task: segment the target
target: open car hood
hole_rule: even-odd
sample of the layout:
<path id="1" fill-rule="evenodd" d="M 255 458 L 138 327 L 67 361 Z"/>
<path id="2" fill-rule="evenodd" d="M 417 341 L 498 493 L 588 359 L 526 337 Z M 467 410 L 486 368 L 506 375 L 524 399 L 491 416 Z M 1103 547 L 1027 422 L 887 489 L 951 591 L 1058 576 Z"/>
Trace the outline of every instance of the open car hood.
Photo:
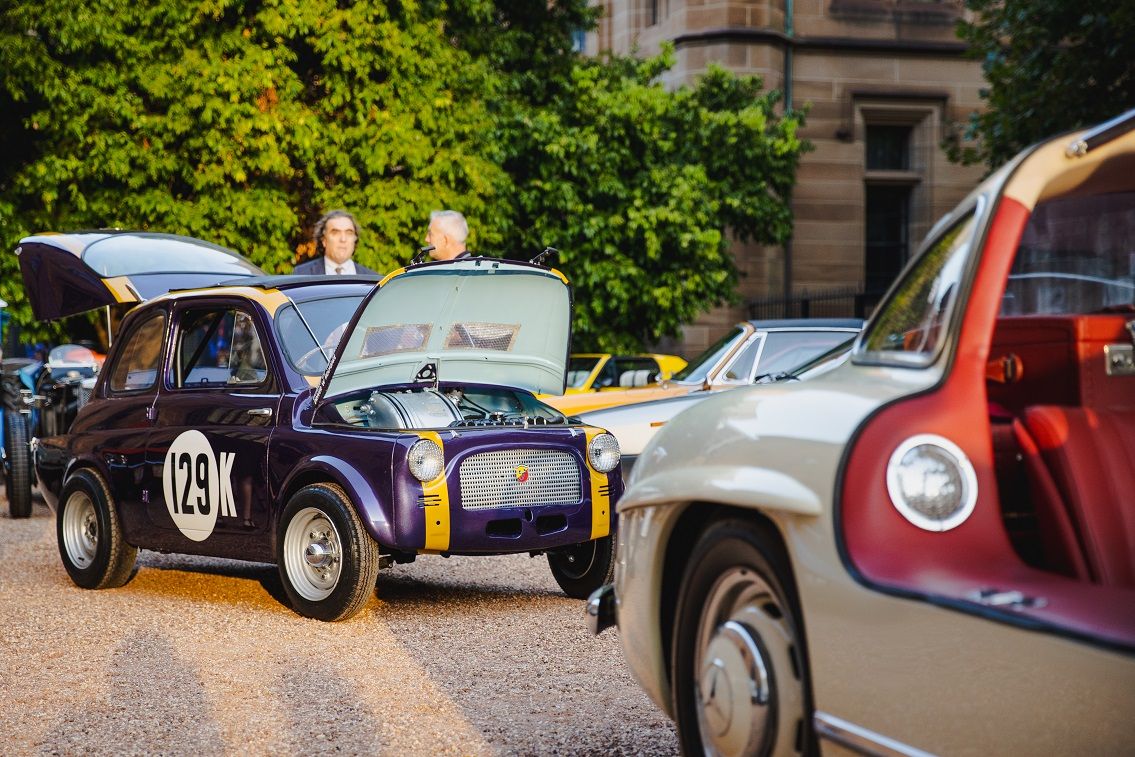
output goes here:
<path id="1" fill-rule="evenodd" d="M 556 271 L 535 265 L 488 258 L 468 258 L 460 260 L 425 264 L 391 274 L 363 301 L 328 368 L 316 399 L 391 384 L 450 382 L 502 385 L 538 393 L 562 393 L 570 339 L 571 293 L 565 278 Z"/>
<path id="2" fill-rule="evenodd" d="M 27 294 L 35 317 L 41 320 L 55 319 L 119 303 L 141 302 L 175 288 L 193 288 L 241 277 L 264 275 L 262 271 L 237 252 L 190 237 L 146 232 L 94 231 L 62 234 L 42 234 L 22 239 L 16 249 Z"/>

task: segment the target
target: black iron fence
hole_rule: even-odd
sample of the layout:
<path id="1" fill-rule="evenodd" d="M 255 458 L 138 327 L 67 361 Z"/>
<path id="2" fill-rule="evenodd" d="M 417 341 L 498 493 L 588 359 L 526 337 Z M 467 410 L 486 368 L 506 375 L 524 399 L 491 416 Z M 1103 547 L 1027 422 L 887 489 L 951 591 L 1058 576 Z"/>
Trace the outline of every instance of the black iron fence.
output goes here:
<path id="1" fill-rule="evenodd" d="M 868 317 L 883 295 L 883 291 L 865 291 L 859 288 L 849 287 L 810 292 L 805 290 L 790 297 L 777 296 L 751 299 L 747 304 L 750 318 L 756 320 L 794 318 L 864 318 Z"/>

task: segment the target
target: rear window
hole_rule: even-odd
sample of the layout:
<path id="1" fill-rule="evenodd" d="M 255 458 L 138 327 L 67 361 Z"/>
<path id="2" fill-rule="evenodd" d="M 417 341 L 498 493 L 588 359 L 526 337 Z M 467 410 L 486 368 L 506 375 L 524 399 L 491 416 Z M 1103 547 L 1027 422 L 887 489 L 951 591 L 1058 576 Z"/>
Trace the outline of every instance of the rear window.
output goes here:
<path id="1" fill-rule="evenodd" d="M 110 373 L 110 389 L 115 392 L 134 391 L 152 388 L 156 381 L 161 361 L 162 347 L 165 330 L 165 314 L 163 310 L 149 316 L 127 335 Z"/>

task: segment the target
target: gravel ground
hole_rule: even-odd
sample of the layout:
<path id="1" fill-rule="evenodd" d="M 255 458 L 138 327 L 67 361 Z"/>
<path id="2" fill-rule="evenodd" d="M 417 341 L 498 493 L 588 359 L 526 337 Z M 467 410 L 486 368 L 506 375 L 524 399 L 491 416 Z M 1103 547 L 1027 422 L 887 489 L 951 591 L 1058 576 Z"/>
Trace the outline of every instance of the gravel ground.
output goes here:
<path id="1" fill-rule="evenodd" d="M 617 629 L 593 639 L 585 629 L 582 602 L 562 596 L 542 557 L 423 558 L 382 572 L 375 598 L 356 618 L 338 625 L 303 619 L 282 604 L 282 589 L 274 566 L 141 551 L 136 576 L 122 589 L 89 592 L 73 586 L 63 569 L 56 548 L 54 515 L 39 501 L 29 520 L 0 519 L 0 748 L 4 754 L 450 754 L 665 755 L 678 753 L 674 729 L 636 684 L 622 659 Z"/>

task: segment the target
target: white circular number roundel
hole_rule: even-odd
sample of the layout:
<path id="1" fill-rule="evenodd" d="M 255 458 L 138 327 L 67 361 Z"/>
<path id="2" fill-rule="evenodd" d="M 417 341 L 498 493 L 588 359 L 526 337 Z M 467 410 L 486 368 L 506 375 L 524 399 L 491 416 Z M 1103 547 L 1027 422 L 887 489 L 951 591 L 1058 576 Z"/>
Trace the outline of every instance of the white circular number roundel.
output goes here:
<path id="1" fill-rule="evenodd" d="M 220 489 L 217 460 L 206 437 L 200 431 L 190 430 L 182 433 L 175 439 L 166 456 L 163 474 L 163 483 L 166 506 L 176 526 L 187 537 L 195 541 L 204 541 L 210 536 L 216 523 L 220 501 Z"/>

